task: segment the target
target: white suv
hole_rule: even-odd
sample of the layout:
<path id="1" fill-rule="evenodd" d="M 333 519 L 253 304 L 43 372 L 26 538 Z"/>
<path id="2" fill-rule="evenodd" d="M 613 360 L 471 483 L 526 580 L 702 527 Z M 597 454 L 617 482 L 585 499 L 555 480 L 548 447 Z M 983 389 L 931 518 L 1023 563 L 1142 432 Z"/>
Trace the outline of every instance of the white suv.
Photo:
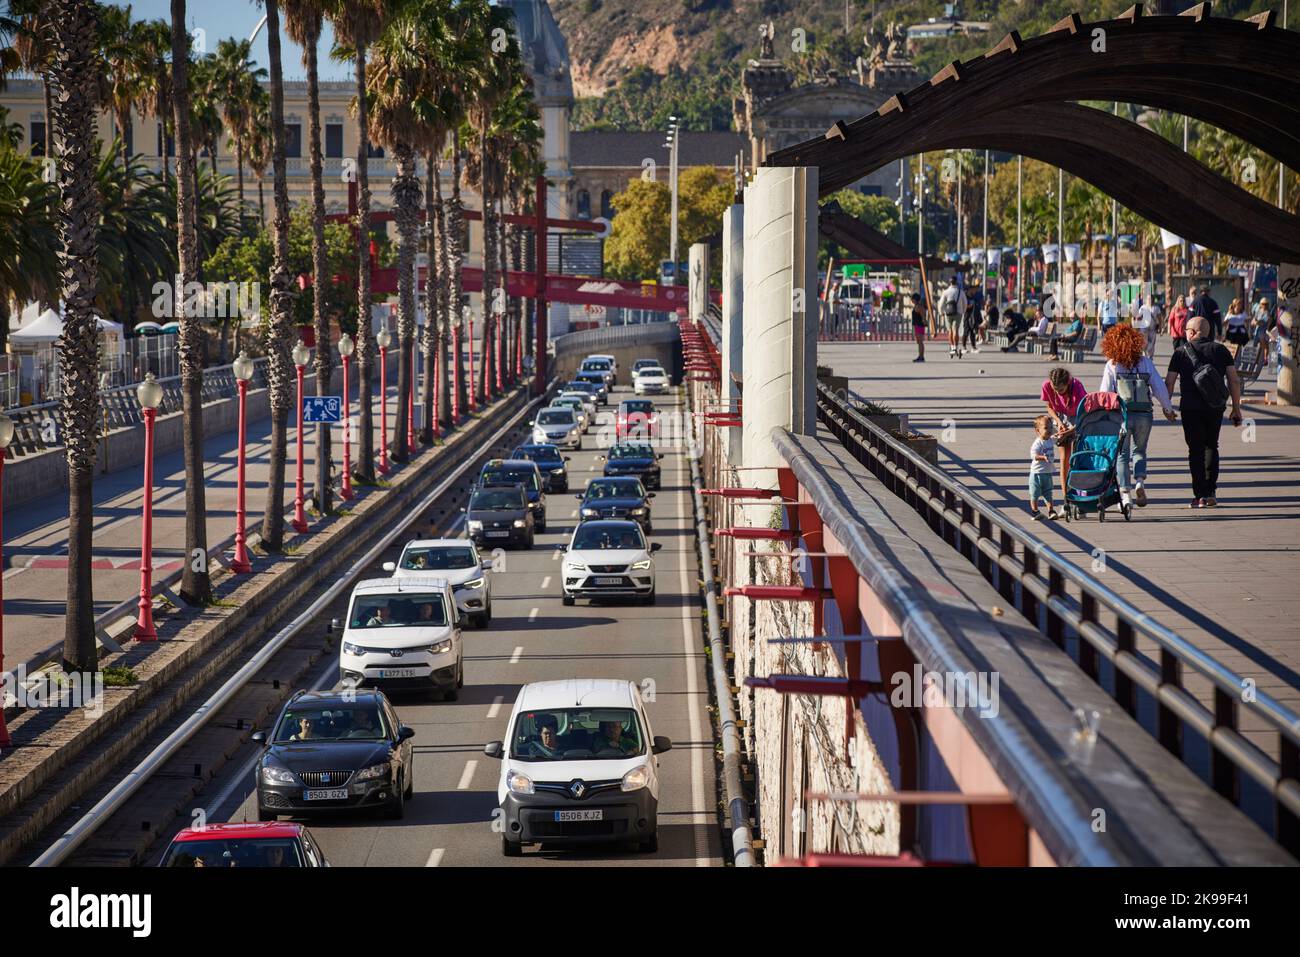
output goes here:
<path id="1" fill-rule="evenodd" d="M 568 679 L 524 685 L 509 718 L 506 741 L 492 741 L 483 750 L 488 757 L 503 761 L 497 795 L 503 815 L 502 852 L 507 857 L 519 856 L 527 844 L 629 842 L 645 852 L 657 851 L 657 810 L 659 783 L 659 755 L 672 747 L 670 739 L 653 735 L 637 685 L 622 679 Z"/>
<path id="2" fill-rule="evenodd" d="M 475 627 L 486 628 L 492 617 L 490 574 L 493 560 L 481 557 L 474 543 L 466 539 L 437 539 L 433 540 L 413 540 L 406 544 L 397 562 L 385 562 L 382 569 L 393 574 L 393 578 L 408 578 L 432 573 L 445 578 L 452 588 L 456 603 L 462 615 L 470 617 Z"/>
<path id="3" fill-rule="evenodd" d="M 422 688 L 442 695 L 445 700 L 456 700 L 464 678 L 463 649 L 459 614 L 450 583 L 445 578 L 419 574 L 407 577 L 363 580 L 353 588 L 346 619 L 341 625 L 336 618 L 329 629 L 332 634 L 341 631 L 339 670 L 343 684 L 406 688 Z"/>
<path id="4" fill-rule="evenodd" d="M 633 597 L 643 604 L 653 604 L 655 600 L 655 565 L 652 553 L 660 549 L 660 543 L 648 544 L 638 523 L 630 520 L 594 520 L 581 522 L 575 529 L 568 545 L 564 546 L 561 581 L 563 605 L 570 606 L 579 598 Z"/>

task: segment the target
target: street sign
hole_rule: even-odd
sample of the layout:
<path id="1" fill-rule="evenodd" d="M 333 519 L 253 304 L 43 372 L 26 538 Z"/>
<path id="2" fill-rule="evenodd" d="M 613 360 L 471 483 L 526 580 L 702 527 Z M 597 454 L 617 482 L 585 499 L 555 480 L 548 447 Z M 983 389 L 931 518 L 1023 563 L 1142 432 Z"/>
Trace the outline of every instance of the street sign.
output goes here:
<path id="1" fill-rule="evenodd" d="M 338 396 L 304 396 L 303 401 L 303 423 L 339 423 L 342 418 L 342 398 Z"/>

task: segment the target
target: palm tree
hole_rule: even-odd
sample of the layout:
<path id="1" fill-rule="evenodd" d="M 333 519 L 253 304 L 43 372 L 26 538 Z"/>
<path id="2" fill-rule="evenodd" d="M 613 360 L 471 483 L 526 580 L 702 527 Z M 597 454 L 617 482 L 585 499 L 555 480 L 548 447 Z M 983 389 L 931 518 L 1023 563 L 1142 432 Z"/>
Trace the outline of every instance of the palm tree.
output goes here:
<path id="1" fill-rule="evenodd" d="M 312 184 L 312 307 L 316 344 L 314 360 L 317 396 L 327 395 L 331 391 L 332 363 L 329 322 L 324 310 L 324 285 L 329 279 L 326 267 L 325 226 L 325 207 L 319 98 L 318 49 L 323 23 L 326 0 L 283 0 L 286 34 L 303 48 L 303 62 L 307 73 L 308 95 L 310 172 Z M 316 427 L 316 468 L 315 487 L 316 505 L 322 514 L 330 514 L 333 508 L 329 479 L 331 470 L 331 431 L 329 425 L 321 424 Z"/>
<path id="2" fill-rule="evenodd" d="M 336 38 L 335 57 L 353 63 L 357 93 L 355 107 L 358 129 L 358 143 L 356 160 L 357 192 L 357 222 L 355 228 L 357 248 L 358 331 L 356 348 L 358 379 L 359 430 L 358 461 L 354 471 L 363 481 L 372 482 L 374 478 L 374 440 L 372 392 L 376 347 L 372 329 L 369 251 L 371 237 L 369 223 L 370 197 L 368 166 L 370 145 L 367 94 L 367 49 L 380 33 L 388 6 L 385 0 L 335 0 L 327 10 Z"/>
<path id="3" fill-rule="evenodd" d="M 270 121 L 274 203 L 273 234 L 273 260 L 271 273 L 270 318 L 267 329 L 268 379 L 272 428 L 267 496 L 262 529 L 263 544 L 269 551 L 281 551 L 284 543 L 284 482 L 287 446 L 287 425 L 294 387 L 290 356 L 292 329 L 292 294 L 290 286 L 288 238 L 290 214 L 286 175 L 283 81 L 278 0 L 264 0 L 268 45 L 271 109 Z"/>
<path id="4" fill-rule="evenodd" d="M 100 5 L 99 19 L 101 51 L 108 74 L 108 98 L 105 104 L 111 110 L 119 139 L 122 165 L 128 165 L 131 135 L 132 109 L 140 94 L 141 78 L 147 69 L 146 50 L 134 42 L 135 38 L 131 23 L 131 6 Z"/>
<path id="5" fill-rule="evenodd" d="M 92 488 L 99 416 L 98 365 L 98 330 L 93 308 L 98 279 L 96 229 L 100 216 L 95 174 L 97 161 L 95 65 L 96 26 L 93 0 L 52 0 L 50 7 L 54 48 L 48 71 L 59 93 L 53 103 L 60 212 L 58 223 L 60 237 L 59 263 L 63 280 L 64 325 L 58 367 L 63 385 L 60 407 L 69 477 L 69 548 L 64 643 L 64 669 L 91 672 L 98 666 L 91 571 L 93 516 Z"/>
<path id="6" fill-rule="evenodd" d="M 43 146 L 44 156 L 52 156 L 53 132 L 53 114 L 49 67 L 53 46 L 49 0 L 10 0 L 10 28 L 5 32 L 12 33 L 13 43 L 9 58 L 9 71 L 19 69 L 41 79 L 43 92 L 45 116 L 45 140 Z"/>
<path id="7" fill-rule="evenodd" d="M 96 176 L 101 202 L 101 217 L 98 229 L 99 261 L 99 282 L 97 306 L 103 314 L 112 316 L 129 328 L 134 324 L 140 304 L 152 300 L 154 283 L 161 277 L 174 277 L 176 266 L 174 219 L 177 203 L 159 175 L 149 173 L 139 155 L 132 156 L 125 165 L 118 161 L 120 149 L 105 151 L 97 167 Z"/>
<path id="8" fill-rule="evenodd" d="M 224 131 L 222 112 L 223 95 L 219 85 L 218 70 L 214 55 L 208 54 L 191 60 L 189 66 L 189 85 L 191 145 L 197 159 L 199 151 L 207 150 L 213 175 L 218 173 L 217 161 L 220 137 Z"/>
<path id="9" fill-rule="evenodd" d="M 263 229 L 266 225 L 266 215 L 264 189 L 265 175 L 270 165 L 271 153 L 270 95 L 260 83 L 251 88 L 252 95 L 249 101 L 249 117 L 246 144 L 246 160 L 257 181 L 258 187 L 259 218 Z"/>
<path id="10" fill-rule="evenodd" d="M 170 179 L 170 174 L 167 144 L 173 125 L 171 98 L 171 26 L 166 20 L 151 20 L 132 23 L 133 44 L 139 48 L 142 60 L 146 65 L 141 75 L 139 92 L 143 111 L 160 122 L 162 134 L 162 174 L 165 183 Z"/>
<path id="11" fill-rule="evenodd" d="M 256 98 L 253 88 L 260 88 L 260 81 L 266 78 L 266 70 L 255 66 L 251 58 L 251 42 L 230 38 L 219 40 L 214 58 L 214 84 L 227 133 L 236 155 L 238 194 L 241 223 L 245 207 L 244 176 L 245 156 L 251 134 L 252 113 Z"/>
<path id="12" fill-rule="evenodd" d="M 11 145 L 0 146 L 0 356 L 6 352 L 9 323 L 8 303 L 35 300 L 43 303 L 56 300 L 61 283 L 56 249 L 58 241 L 54 217 L 57 195 L 42 178 L 40 166 Z"/>

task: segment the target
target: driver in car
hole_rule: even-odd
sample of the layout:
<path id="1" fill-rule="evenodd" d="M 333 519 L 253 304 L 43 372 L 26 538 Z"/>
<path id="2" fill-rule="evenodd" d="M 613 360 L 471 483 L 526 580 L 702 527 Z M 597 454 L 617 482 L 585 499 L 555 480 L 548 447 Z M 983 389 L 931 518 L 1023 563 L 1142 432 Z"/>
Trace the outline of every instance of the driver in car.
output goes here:
<path id="1" fill-rule="evenodd" d="M 637 751 L 637 744 L 634 738 L 623 734 L 623 725 L 621 721 L 601 721 L 599 728 L 599 734 L 592 740 L 592 751 L 596 753 L 606 750 L 614 750 L 624 754 L 629 754 Z"/>
<path id="2" fill-rule="evenodd" d="M 381 735 L 375 722 L 373 713 L 368 710 L 354 712 L 353 721 L 353 727 L 343 736 L 347 738 L 375 738 Z"/>
<path id="3" fill-rule="evenodd" d="M 539 739 L 529 743 L 530 754 L 534 756 L 554 759 L 560 757 L 562 753 L 559 744 L 556 723 L 552 720 L 539 722 Z"/>
<path id="4" fill-rule="evenodd" d="M 380 605 L 372 614 L 366 623 L 367 627 L 383 626 L 391 622 L 391 613 L 388 605 Z"/>
<path id="5" fill-rule="evenodd" d="M 311 737 L 312 727 L 312 720 L 305 716 L 299 719 L 299 731 L 295 734 L 291 735 L 289 741 L 297 741 L 306 740 Z"/>

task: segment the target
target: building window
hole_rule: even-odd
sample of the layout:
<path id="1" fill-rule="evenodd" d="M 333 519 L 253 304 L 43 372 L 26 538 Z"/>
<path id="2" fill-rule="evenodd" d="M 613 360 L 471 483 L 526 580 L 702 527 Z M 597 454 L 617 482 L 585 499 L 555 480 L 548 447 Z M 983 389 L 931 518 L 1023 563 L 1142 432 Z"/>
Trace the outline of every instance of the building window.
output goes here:
<path id="1" fill-rule="evenodd" d="M 384 158 L 385 154 L 383 147 L 372 142 L 368 142 L 367 147 L 367 154 L 369 158 Z"/>
<path id="2" fill-rule="evenodd" d="M 325 157 L 330 158 L 343 158 L 343 125 L 339 123 L 326 123 L 325 128 Z"/>
<path id="3" fill-rule="evenodd" d="M 601 192 L 601 216 L 607 219 L 612 219 L 615 213 L 612 203 L 612 193 L 608 189 Z"/>
<path id="4" fill-rule="evenodd" d="M 43 121 L 32 120 L 30 124 L 30 141 L 31 145 L 30 154 L 33 156 L 45 156 L 46 123 Z"/>
<path id="5" fill-rule="evenodd" d="M 286 158 L 301 158 L 302 152 L 302 123 L 286 123 L 284 128 L 286 136 L 285 149 Z"/>
<path id="6" fill-rule="evenodd" d="M 162 123 L 157 123 L 157 143 L 156 147 L 157 155 L 163 156 L 163 139 L 164 135 Z M 175 146 L 174 137 L 170 134 L 166 136 L 166 156 L 171 157 L 175 157 Z"/>
<path id="7" fill-rule="evenodd" d="M 580 219 L 591 219 L 591 201 L 589 191 L 582 189 L 577 192 L 577 214 Z"/>

